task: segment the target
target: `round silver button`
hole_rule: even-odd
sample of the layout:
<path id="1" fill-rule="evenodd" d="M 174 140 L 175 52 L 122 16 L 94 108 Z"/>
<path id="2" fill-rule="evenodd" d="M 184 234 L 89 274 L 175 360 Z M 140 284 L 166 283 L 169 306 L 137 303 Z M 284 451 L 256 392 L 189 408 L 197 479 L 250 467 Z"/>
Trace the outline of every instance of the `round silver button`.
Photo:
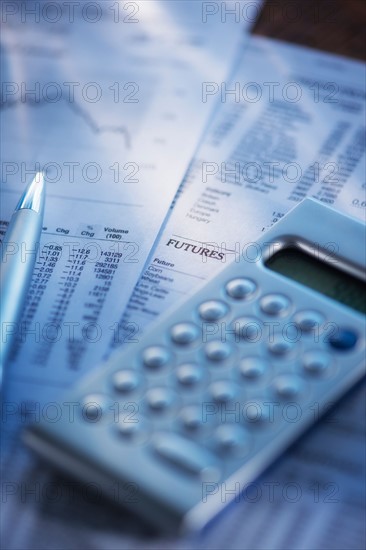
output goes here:
<path id="1" fill-rule="evenodd" d="M 268 370 L 269 366 L 268 362 L 261 358 L 256 356 L 252 356 L 250 357 L 246 357 L 241 360 L 239 366 L 240 372 L 245 378 L 256 379 L 262 376 Z"/>
<path id="2" fill-rule="evenodd" d="M 228 282 L 226 286 L 226 291 L 228 295 L 232 298 L 236 300 L 248 300 L 255 292 L 258 286 L 251 279 L 245 278 L 237 278 Z"/>
<path id="3" fill-rule="evenodd" d="M 260 307 L 263 313 L 273 316 L 283 316 L 288 313 L 291 303 L 289 299 L 285 295 L 279 294 L 269 294 L 265 296 L 260 300 Z"/>
<path id="4" fill-rule="evenodd" d="M 175 395 L 170 389 L 162 387 L 157 387 L 149 390 L 146 395 L 146 400 L 150 408 L 156 411 L 163 411 L 171 407 L 174 403 Z"/>
<path id="5" fill-rule="evenodd" d="M 235 331 L 235 342 L 257 342 L 261 339 L 262 335 L 262 327 L 261 322 L 256 317 L 242 317 L 235 319 L 232 323 L 233 330 Z"/>
<path id="6" fill-rule="evenodd" d="M 213 340 L 207 344 L 205 348 L 205 352 L 206 356 L 209 360 L 217 363 L 222 362 L 229 358 L 232 352 L 232 347 L 228 343 L 217 340 Z"/>
<path id="7" fill-rule="evenodd" d="M 192 323 L 180 323 L 173 326 L 171 330 L 171 338 L 174 343 L 180 345 L 187 345 L 191 344 L 197 340 L 199 336 L 199 330 L 197 326 Z"/>
<path id="8" fill-rule="evenodd" d="M 276 356 L 283 356 L 287 355 L 295 349 L 295 344 L 287 340 L 285 340 L 282 334 L 278 334 L 273 337 L 273 341 L 268 344 L 268 349 L 270 353 Z"/>
<path id="9" fill-rule="evenodd" d="M 81 411 L 83 419 L 88 422 L 96 423 L 103 419 L 112 409 L 113 405 L 113 401 L 107 395 L 99 394 L 90 394 L 83 399 L 81 403 Z"/>
<path id="10" fill-rule="evenodd" d="M 228 313 L 229 309 L 228 305 L 225 302 L 217 300 L 211 300 L 205 302 L 200 305 L 198 311 L 201 318 L 205 321 L 212 322 L 217 321 L 224 317 Z"/>
<path id="11" fill-rule="evenodd" d="M 141 428 L 141 426 L 140 422 L 136 419 L 127 419 L 126 416 L 122 416 L 117 423 L 117 429 L 120 435 L 125 436 L 123 437 L 129 438 L 133 436 L 139 432 Z"/>
<path id="12" fill-rule="evenodd" d="M 113 384 L 116 391 L 123 393 L 129 393 L 137 389 L 140 383 L 140 377 L 134 370 L 121 370 L 115 373 L 113 377 Z"/>
<path id="13" fill-rule="evenodd" d="M 179 417 L 184 427 L 188 430 L 192 431 L 197 430 L 202 427 L 203 419 L 202 408 L 198 406 L 192 405 L 183 408 L 180 412 Z"/>
<path id="14" fill-rule="evenodd" d="M 245 454 L 249 451 L 250 445 L 250 437 L 246 430 L 239 425 L 231 424 L 222 424 L 215 430 L 214 439 L 219 450 L 221 451 L 238 454 Z"/>
<path id="15" fill-rule="evenodd" d="M 280 398 L 288 400 L 296 398 L 301 392 L 303 387 L 303 383 L 300 377 L 290 374 L 285 374 L 276 377 L 273 382 L 273 386 L 275 391 Z"/>
<path id="16" fill-rule="evenodd" d="M 275 411 L 272 407 L 270 402 L 254 401 L 250 401 L 245 403 L 243 407 L 243 416 L 246 421 L 250 424 L 257 425 L 266 425 L 274 422 L 274 415 Z"/>
<path id="17" fill-rule="evenodd" d="M 142 443 L 147 441 L 151 432 L 151 427 L 147 421 L 141 415 L 137 416 L 136 414 L 131 411 L 126 411 L 120 415 L 117 423 L 112 426 L 116 429 L 117 434 L 127 443 L 127 442 L 131 444 Z"/>
<path id="18" fill-rule="evenodd" d="M 183 385 L 188 386 L 193 386 L 197 384 L 201 381 L 202 377 L 202 370 L 198 364 L 192 363 L 183 364 L 178 366 L 176 373 L 177 378 L 179 382 Z"/>
<path id="19" fill-rule="evenodd" d="M 229 381 L 223 380 L 219 380 L 210 385 L 209 390 L 212 397 L 216 402 L 222 403 L 226 403 L 232 401 L 238 393 L 238 389 L 236 385 Z"/>
<path id="20" fill-rule="evenodd" d="M 143 362 L 146 367 L 153 369 L 158 369 L 163 367 L 168 364 L 171 359 L 171 355 L 168 349 L 161 346 L 152 346 L 145 349 L 143 353 Z"/>
<path id="21" fill-rule="evenodd" d="M 330 368 L 332 361 L 332 355 L 324 351 L 318 350 L 312 350 L 306 352 L 303 357 L 303 366 L 306 372 L 312 375 L 318 376 L 326 374 Z"/>
<path id="22" fill-rule="evenodd" d="M 299 328 L 304 332 L 311 332 L 317 328 L 319 328 L 321 324 L 323 324 L 325 319 L 322 314 L 314 310 L 304 310 L 296 313 L 294 317 L 294 321 Z"/>

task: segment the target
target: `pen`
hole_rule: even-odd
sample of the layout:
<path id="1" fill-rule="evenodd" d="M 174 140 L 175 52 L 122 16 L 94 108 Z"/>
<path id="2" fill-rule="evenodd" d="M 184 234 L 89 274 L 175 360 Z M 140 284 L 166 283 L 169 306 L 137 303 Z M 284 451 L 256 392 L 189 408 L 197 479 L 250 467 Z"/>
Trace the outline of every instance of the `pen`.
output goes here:
<path id="1" fill-rule="evenodd" d="M 32 182 L 27 186 L 16 207 L 3 240 L 1 247 L 0 301 L 1 327 L 0 358 L 0 386 L 2 380 L 3 372 L 13 340 L 18 330 L 18 325 L 31 280 L 34 267 L 42 229 L 45 197 L 44 177 L 42 173 L 38 172 Z"/>

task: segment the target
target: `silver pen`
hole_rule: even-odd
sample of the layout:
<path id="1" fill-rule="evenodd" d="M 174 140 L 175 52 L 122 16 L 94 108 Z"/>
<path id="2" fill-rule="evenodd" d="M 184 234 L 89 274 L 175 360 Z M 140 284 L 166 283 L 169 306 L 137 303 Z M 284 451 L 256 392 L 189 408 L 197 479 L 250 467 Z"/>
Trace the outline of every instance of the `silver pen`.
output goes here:
<path id="1" fill-rule="evenodd" d="M 0 285 L 1 340 L 0 345 L 0 367 L 1 371 L 0 386 L 2 379 L 3 372 L 13 340 L 18 331 L 20 318 L 29 288 L 35 264 L 42 229 L 45 197 L 44 175 L 39 171 L 32 182 L 28 185 L 18 203 L 12 217 L 2 243 Z"/>

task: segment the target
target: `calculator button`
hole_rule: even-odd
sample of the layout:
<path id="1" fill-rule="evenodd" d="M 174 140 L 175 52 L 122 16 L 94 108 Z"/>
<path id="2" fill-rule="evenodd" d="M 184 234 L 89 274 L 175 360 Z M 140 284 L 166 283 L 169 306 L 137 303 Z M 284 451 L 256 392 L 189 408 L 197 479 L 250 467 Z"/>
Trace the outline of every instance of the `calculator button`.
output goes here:
<path id="1" fill-rule="evenodd" d="M 232 347 L 228 343 L 217 340 L 213 340 L 207 344 L 205 348 L 205 352 L 206 356 L 209 360 L 217 363 L 222 362 L 229 358 L 232 352 Z"/>
<path id="2" fill-rule="evenodd" d="M 146 367 L 153 369 L 158 369 L 163 367 L 168 364 L 171 359 L 171 355 L 168 349 L 161 346 L 152 346 L 145 349 L 143 353 L 143 362 Z"/>
<path id="3" fill-rule="evenodd" d="M 128 419 L 125 415 L 124 417 L 119 419 L 117 423 L 117 430 L 120 435 L 127 438 L 131 438 L 135 436 L 141 429 L 141 422 L 137 419 L 132 418 Z"/>
<path id="4" fill-rule="evenodd" d="M 244 418 L 249 424 L 258 425 L 265 425 L 270 423 L 274 421 L 274 409 L 272 406 L 271 402 L 265 403 L 261 401 L 251 401 L 244 404 L 243 413 Z"/>
<path id="5" fill-rule="evenodd" d="M 264 375 L 269 368 L 269 365 L 267 361 L 259 357 L 253 356 L 249 357 L 246 357 L 241 360 L 239 365 L 239 369 L 242 376 L 246 378 L 252 379 L 256 379 Z"/>
<path id="6" fill-rule="evenodd" d="M 251 279 L 243 278 L 237 278 L 228 282 L 226 286 L 226 291 L 228 295 L 232 298 L 236 300 L 247 300 L 252 297 L 256 290 L 257 286 Z"/>
<path id="7" fill-rule="evenodd" d="M 335 335 L 329 336 L 329 345 L 334 349 L 338 351 L 346 351 L 350 350 L 355 347 L 357 342 L 358 338 L 357 334 L 351 329 L 339 327 Z"/>
<path id="8" fill-rule="evenodd" d="M 282 334 L 274 335 L 273 341 L 268 344 L 268 349 L 270 353 L 276 356 L 283 356 L 287 355 L 295 349 L 295 344 L 287 340 L 285 340 Z"/>
<path id="9" fill-rule="evenodd" d="M 173 391 L 168 388 L 161 387 L 157 387 L 149 390 L 146 395 L 146 400 L 151 410 L 158 411 L 163 411 L 169 409 L 174 403 L 176 395 Z"/>
<path id="10" fill-rule="evenodd" d="M 86 421 L 95 423 L 105 418 L 106 414 L 112 410 L 113 406 L 113 402 L 107 395 L 99 394 L 90 394 L 83 399 L 81 403 L 81 411 L 83 419 Z"/>
<path id="11" fill-rule="evenodd" d="M 121 414 L 117 423 L 113 427 L 116 431 L 118 436 L 124 439 L 125 442 L 132 443 L 140 443 L 145 442 L 149 438 L 151 431 L 151 427 L 146 420 L 141 417 L 142 416 L 136 417 L 135 415 L 130 409 Z"/>
<path id="12" fill-rule="evenodd" d="M 252 317 L 243 317 L 235 319 L 232 323 L 232 326 L 236 336 L 236 342 L 240 341 L 253 342 L 257 342 L 261 338 L 262 334 L 262 327 L 261 323 L 258 318 Z"/>
<path id="13" fill-rule="evenodd" d="M 113 377 L 113 383 L 115 390 L 121 393 L 129 393 L 137 389 L 140 383 L 140 377 L 134 370 L 121 370 L 115 373 Z"/>
<path id="14" fill-rule="evenodd" d="M 269 294 L 265 296 L 260 300 L 260 307 L 263 313 L 273 316 L 284 316 L 288 311 L 290 307 L 291 303 L 289 299 L 285 295 L 279 294 Z"/>
<path id="15" fill-rule="evenodd" d="M 119 434 L 124 436 L 125 437 L 130 437 L 136 434 L 139 430 L 139 426 L 138 424 L 134 424 L 125 420 L 118 422 L 117 427 Z"/>
<path id="16" fill-rule="evenodd" d="M 301 378 L 295 375 L 288 374 L 284 374 L 275 378 L 273 382 L 273 387 L 278 396 L 283 399 L 293 399 L 297 397 L 302 391 L 303 385 Z"/>
<path id="17" fill-rule="evenodd" d="M 153 443 L 153 448 L 158 455 L 173 465 L 188 473 L 209 481 L 217 481 L 220 477 L 220 471 L 215 458 L 211 453 L 194 442 L 186 439 L 176 434 L 170 433 L 159 433 L 154 436 Z"/>
<path id="18" fill-rule="evenodd" d="M 294 317 L 294 321 L 299 328 L 304 332 L 312 332 L 315 328 L 320 326 L 325 320 L 324 316 L 320 313 L 314 310 L 304 310 L 296 313 Z"/>
<path id="19" fill-rule="evenodd" d="M 210 393 L 212 397 L 216 402 L 225 403 L 232 401 L 238 393 L 238 389 L 236 385 L 230 381 L 224 380 L 220 380 L 213 383 L 209 388 Z"/>
<path id="20" fill-rule="evenodd" d="M 246 430 L 239 425 L 231 424 L 223 424 L 218 427 L 215 431 L 214 440 L 219 451 L 229 452 L 237 454 L 238 452 L 246 454 L 250 447 L 250 437 Z"/>
<path id="21" fill-rule="evenodd" d="M 202 371 L 201 367 L 197 364 L 193 363 L 183 364 L 178 366 L 176 373 L 177 378 L 180 383 L 185 386 L 193 386 L 197 384 L 201 381 L 202 377 Z"/>
<path id="22" fill-rule="evenodd" d="M 313 375 L 322 375 L 327 373 L 332 363 L 332 358 L 331 354 L 324 351 L 316 350 L 305 352 L 303 359 L 303 366 L 306 372 Z"/>
<path id="23" fill-rule="evenodd" d="M 181 323 L 173 326 L 171 330 L 171 338 L 174 343 L 180 345 L 185 346 L 194 343 L 198 339 L 199 335 L 199 330 L 197 326 L 192 323 Z"/>
<path id="24" fill-rule="evenodd" d="M 211 300 L 201 304 L 198 309 L 200 317 L 205 321 L 212 322 L 219 320 L 225 316 L 228 313 L 229 309 L 228 305 L 224 302 L 217 300 Z"/>
<path id="25" fill-rule="evenodd" d="M 179 417 L 184 427 L 188 430 L 193 431 L 197 430 L 202 427 L 203 422 L 202 407 L 191 405 L 192 406 L 187 406 L 183 408 L 180 412 Z"/>

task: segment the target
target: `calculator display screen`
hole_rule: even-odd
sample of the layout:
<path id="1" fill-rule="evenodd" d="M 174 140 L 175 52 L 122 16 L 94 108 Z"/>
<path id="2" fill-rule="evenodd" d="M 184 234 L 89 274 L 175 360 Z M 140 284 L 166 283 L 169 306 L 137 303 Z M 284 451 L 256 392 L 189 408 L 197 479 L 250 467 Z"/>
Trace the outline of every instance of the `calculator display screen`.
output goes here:
<path id="1" fill-rule="evenodd" d="M 336 268 L 336 261 L 334 261 L 334 266 L 323 262 L 295 247 L 282 249 L 267 260 L 266 266 L 270 269 L 302 284 L 327 296 L 349 307 L 362 313 L 366 313 L 366 284 L 357 278 Z"/>

